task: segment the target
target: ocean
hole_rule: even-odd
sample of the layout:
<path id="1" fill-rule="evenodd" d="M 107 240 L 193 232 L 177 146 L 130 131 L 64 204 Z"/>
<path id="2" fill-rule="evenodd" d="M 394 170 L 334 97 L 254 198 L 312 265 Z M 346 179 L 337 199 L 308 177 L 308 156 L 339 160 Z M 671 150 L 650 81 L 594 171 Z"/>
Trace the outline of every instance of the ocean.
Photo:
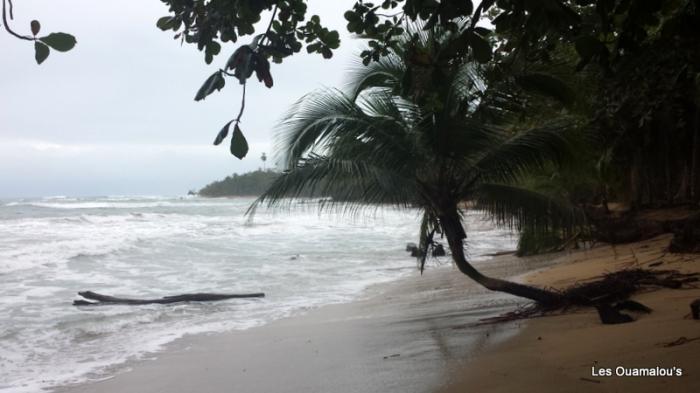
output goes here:
<path id="1" fill-rule="evenodd" d="M 420 212 L 382 208 L 351 216 L 338 213 L 317 213 L 317 201 L 309 200 L 288 212 L 259 209 L 252 221 L 245 214 L 253 198 L 209 199 L 194 197 L 119 197 L 83 198 L 60 197 L 0 200 L 0 392 L 35 392 L 44 388 L 107 378 L 123 369 L 125 362 L 150 357 L 168 343 L 185 335 L 247 329 L 328 304 L 347 302 L 362 297 L 367 287 L 415 274 L 416 262 L 405 250 L 406 242 L 417 242 Z M 266 298 L 166 305 L 75 307 L 72 302 L 83 289 L 123 297 L 156 297 L 196 292 L 244 293 L 266 292 Z M 473 261 L 490 258 L 485 254 L 515 248 L 515 237 L 474 213 L 466 216 L 469 238 L 469 253 Z M 432 266 L 450 264 L 448 257 L 432 261 Z"/>

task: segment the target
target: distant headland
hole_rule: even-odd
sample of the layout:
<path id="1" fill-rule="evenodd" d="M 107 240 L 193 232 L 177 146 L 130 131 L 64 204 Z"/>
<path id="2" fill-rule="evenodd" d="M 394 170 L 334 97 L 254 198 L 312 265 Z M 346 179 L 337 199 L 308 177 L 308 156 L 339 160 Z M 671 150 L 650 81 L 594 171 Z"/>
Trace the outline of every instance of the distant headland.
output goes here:
<path id="1" fill-rule="evenodd" d="M 188 194 L 196 194 L 203 197 L 221 197 L 244 196 L 259 196 L 279 177 L 280 173 L 269 169 L 267 170 L 258 169 L 254 171 L 241 174 L 233 174 L 221 180 L 210 183 L 205 186 L 197 192 L 191 191 Z"/>

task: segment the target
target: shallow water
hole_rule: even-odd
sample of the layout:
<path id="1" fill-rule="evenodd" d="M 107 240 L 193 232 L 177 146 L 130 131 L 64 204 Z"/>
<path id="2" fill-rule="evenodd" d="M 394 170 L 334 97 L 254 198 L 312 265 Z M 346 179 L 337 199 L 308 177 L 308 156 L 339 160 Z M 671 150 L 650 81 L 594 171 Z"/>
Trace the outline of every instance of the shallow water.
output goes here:
<path id="1" fill-rule="evenodd" d="M 22 392 L 109 376 L 113 366 L 142 356 L 185 334 L 245 329 L 326 304 L 346 302 L 356 298 L 370 285 L 398 279 L 415 269 L 416 261 L 404 251 L 405 243 L 417 239 L 419 212 L 382 209 L 367 215 L 351 217 L 335 214 L 317 215 L 312 202 L 290 214 L 259 211 L 251 224 L 243 214 L 253 199 L 217 199 L 141 197 L 59 198 L 0 201 L 0 391 Z M 112 295 L 152 297 L 190 292 L 266 292 L 267 298 L 170 305 L 75 307 L 71 305 L 77 291 L 88 289 Z M 469 251 L 474 259 L 484 259 L 483 254 L 513 248 L 513 237 L 472 215 L 466 217 L 470 236 Z"/>

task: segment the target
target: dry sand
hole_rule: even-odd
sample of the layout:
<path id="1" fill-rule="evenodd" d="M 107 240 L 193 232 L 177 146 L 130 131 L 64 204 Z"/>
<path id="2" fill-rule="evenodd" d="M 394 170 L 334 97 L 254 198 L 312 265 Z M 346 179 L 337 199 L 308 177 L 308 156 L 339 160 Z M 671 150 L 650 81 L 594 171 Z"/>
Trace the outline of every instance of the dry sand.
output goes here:
<path id="1" fill-rule="evenodd" d="M 59 388 L 59 392 L 166 392 L 170 393 L 191 392 L 402 392 L 597 392 L 700 392 L 700 339 L 668 348 L 662 345 L 684 337 L 692 339 L 700 336 L 700 322 L 689 319 L 689 303 L 700 296 L 700 290 L 663 290 L 637 295 L 635 299 L 653 308 L 653 314 L 640 316 L 636 322 L 622 325 L 602 325 L 594 311 L 586 310 L 570 314 L 489 326 L 473 326 L 481 318 L 495 315 L 516 306 L 518 301 L 510 296 L 490 293 L 475 285 L 448 265 L 373 290 L 366 299 L 348 304 L 329 306 L 246 331 L 185 338 L 174 343 L 154 360 L 132 362 L 126 372 L 120 367 L 115 377 L 105 381 Z M 489 274 L 501 277 L 521 275 L 519 279 L 543 286 L 563 287 L 605 272 L 664 261 L 658 268 L 700 272 L 700 256 L 663 254 L 671 236 L 663 236 L 649 241 L 616 247 L 602 246 L 589 250 L 540 258 L 499 257 L 478 266 Z M 683 376 L 670 378 L 592 377 L 590 368 L 594 367 L 682 367 Z"/>
<path id="2" fill-rule="evenodd" d="M 675 290 L 664 289 L 640 294 L 633 298 L 652 308 L 653 312 L 648 315 L 637 315 L 637 322 L 619 325 L 601 325 L 595 311 L 588 309 L 576 313 L 528 320 L 525 329 L 515 337 L 486 351 L 463 367 L 457 381 L 440 391 L 444 393 L 461 392 L 513 392 L 517 391 L 562 392 L 700 392 L 700 321 L 690 319 L 689 303 L 700 297 L 700 289 Z M 700 272 L 700 255 L 665 253 L 671 237 L 666 235 L 647 241 L 626 245 L 597 247 L 591 250 L 573 253 L 561 259 L 563 263 L 527 276 L 525 280 L 534 284 L 563 288 L 582 279 L 595 277 L 605 272 L 634 267 L 646 267 L 660 261 L 664 263 L 651 269 L 677 269 L 684 272 Z M 680 367 L 682 371 L 682 377 L 607 377 L 593 375 L 592 368 L 611 368 L 614 375 L 618 366 L 629 368 Z M 693 340 L 680 345 L 664 346 L 682 337 Z"/>

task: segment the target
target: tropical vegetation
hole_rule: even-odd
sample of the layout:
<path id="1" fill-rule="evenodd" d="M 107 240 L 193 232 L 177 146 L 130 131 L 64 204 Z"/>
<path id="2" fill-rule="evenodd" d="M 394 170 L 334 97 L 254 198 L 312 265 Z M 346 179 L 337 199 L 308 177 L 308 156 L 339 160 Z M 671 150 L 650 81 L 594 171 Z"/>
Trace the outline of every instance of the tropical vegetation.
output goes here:
<path id="1" fill-rule="evenodd" d="M 221 197 L 244 196 L 252 196 L 257 197 L 263 193 L 274 181 L 280 174 L 271 170 L 257 170 L 251 172 L 240 174 L 235 173 L 221 180 L 208 184 L 198 191 L 198 195 L 205 197 Z"/>
<path id="2" fill-rule="evenodd" d="M 567 201 L 518 186 L 523 177 L 528 171 L 562 167 L 573 158 L 574 122 L 563 115 L 544 121 L 533 119 L 525 125 L 520 119 L 526 94 L 516 94 L 488 83 L 489 68 L 474 61 L 455 62 L 449 50 L 458 34 L 437 28 L 426 30 L 420 27 L 404 37 L 403 48 L 367 67 L 359 66 L 347 91 L 323 89 L 303 97 L 287 114 L 279 135 L 286 170 L 255 203 L 276 206 L 289 204 L 306 189 L 340 192 L 345 198 L 330 200 L 320 206 L 352 211 L 379 204 L 387 204 L 402 208 L 419 208 L 423 213 L 420 237 L 423 263 L 437 233 L 446 238 L 454 261 L 459 270 L 488 289 L 507 292 L 546 304 L 558 302 L 559 295 L 545 290 L 482 275 L 470 264 L 464 253 L 466 235 L 462 219 L 465 208 L 479 209 L 499 224 L 519 229 L 527 228 L 534 231 L 571 230 L 583 222 L 581 214 Z M 412 61 L 418 56 L 430 62 L 420 66 Z"/>

